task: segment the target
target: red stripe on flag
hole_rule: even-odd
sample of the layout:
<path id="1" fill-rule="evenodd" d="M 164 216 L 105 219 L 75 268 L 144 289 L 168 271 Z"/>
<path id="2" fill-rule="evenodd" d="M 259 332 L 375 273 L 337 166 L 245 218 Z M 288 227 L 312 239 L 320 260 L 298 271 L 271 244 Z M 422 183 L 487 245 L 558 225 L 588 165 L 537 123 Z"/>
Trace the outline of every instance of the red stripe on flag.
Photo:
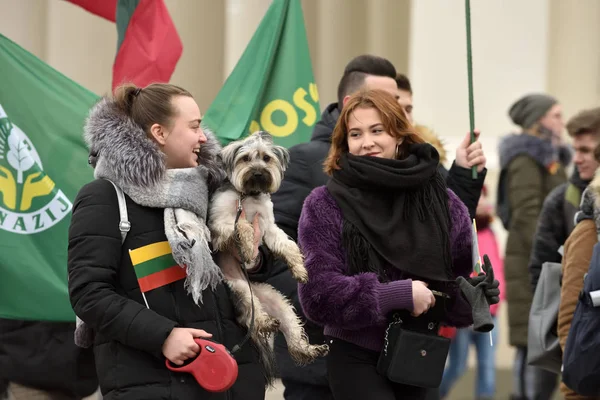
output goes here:
<path id="1" fill-rule="evenodd" d="M 169 81 L 183 50 L 183 46 L 176 29 L 163 0 L 141 0 L 134 12 L 128 24 L 124 39 L 116 57 L 113 68 L 113 90 L 122 83 L 131 82 L 140 87 L 144 87 L 151 83 L 158 82 L 165 83 Z"/>
<path id="2" fill-rule="evenodd" d="M 182 279 L 186 278 L 186 269 L 176 265 L 166 269 L 138 279 L 138 281 L 141 291 L 144 293 L 157 288 L 174 282 Z"/>
<path id="3" fill-rule="evenodd" d="M 81 7 L 91 13 L 97 15 L 110 21 L 115 23 L 116 17 L 116 10 L 117 0 L 65 0 L 71 3 Z"/>

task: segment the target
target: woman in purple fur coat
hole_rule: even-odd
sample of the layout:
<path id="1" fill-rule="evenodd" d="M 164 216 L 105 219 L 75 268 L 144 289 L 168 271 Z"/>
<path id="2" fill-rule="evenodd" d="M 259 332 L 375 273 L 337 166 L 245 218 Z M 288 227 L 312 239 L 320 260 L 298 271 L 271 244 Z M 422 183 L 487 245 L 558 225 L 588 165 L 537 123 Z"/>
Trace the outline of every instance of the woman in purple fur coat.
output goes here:
<path id="1" fill-rule="evenodd" d="M 408 320 L 427 326 L 432 321 L 436 329 L 442 325 L 465 327 L 472 324 L 472 309 L 455 282 L 458 275 L 468 278 L 472 271 L 471 226 L 467 209 L 452 191 L 448 190 L 438 171 L 439 156 L 436 150 L 414 133 L 401 108 L 392 96 L 386 92 L 373 90 L 356 94 L 346 102 L 334 131 L 329 155 L 325 162 L 325 170 L 331 177 L 327 185 L 315 189 L 305 201 L 299 224 L 299 243 L 305 256 L 309 278 L 308 283 L 299 285 L 300 302 L 308 318 L 324 327 L 330 348 L 327 364 L 329 381 L 335 400 L 366 399 L 380 400 L 397 399 L 424 399 L 436 394 L 427 389 L 393 383 L 377 372 L 376 365 L 384 344 L 385 332 L 391 312 L 400 312 L 404 322 Z M 450 296 L 434 296 L 434 292 Z"/>

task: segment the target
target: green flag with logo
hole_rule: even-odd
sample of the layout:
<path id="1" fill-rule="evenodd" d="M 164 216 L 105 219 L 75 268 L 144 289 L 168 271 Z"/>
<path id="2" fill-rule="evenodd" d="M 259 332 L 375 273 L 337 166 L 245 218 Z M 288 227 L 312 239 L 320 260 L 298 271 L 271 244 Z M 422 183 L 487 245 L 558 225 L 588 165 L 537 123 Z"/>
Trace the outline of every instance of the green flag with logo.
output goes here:
<path id="1" fill-rule="evenodd" d="M 308 141 L 320 112 L 318 92 L 314 81 L 300 0 L 274 0 L 250 41 L 242 56 L 203 118 L 205 126 L 213 130 L 224 144 L 242 137 L 257 130 L 266 130 L 272 134 L 276 143 L 288 147 Z"/>
<path id="2" fill-rule="evenodd" d="M 81 186 L 93 179 L 93 169 L 86 168 L 88 153 L 82 137 L 83 127 L 89 108 L 97 101 L 98 96 L 67 78 L 5 37 L 0 36 L 0 318 L 34 320 L 73 321 L 74 316 L 69 300 L 67 286 L 67 264 L 68 230 L 73 199 Z"/>

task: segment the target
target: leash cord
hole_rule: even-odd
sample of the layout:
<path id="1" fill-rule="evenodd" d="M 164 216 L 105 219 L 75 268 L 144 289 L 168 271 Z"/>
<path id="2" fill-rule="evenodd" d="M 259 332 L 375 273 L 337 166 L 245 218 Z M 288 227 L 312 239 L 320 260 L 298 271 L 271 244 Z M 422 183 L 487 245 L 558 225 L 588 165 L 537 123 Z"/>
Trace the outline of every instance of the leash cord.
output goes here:
<path id="1" fill-rule="evenodd" d="M 245 336 L 240 343 L 237 344 L 232 348 L 231 353 L 233 354 L 239 351 L 248 341 L 254 328 L 254 314 L 255 310 L 254 303 L 254 297 L 248 273 L 245 267 L 242 253 L 241 246 L 237 229 L 237 225 L 242 212 L 242 199 L 240 199 L 238 205 L 234 226 L 235 226 L 234 233 L 234 240 L 236 244 L 240 258 L 239 266 L 247 282 L 250 291 L 251 305 L 251 320 L 250 325 Z"/>

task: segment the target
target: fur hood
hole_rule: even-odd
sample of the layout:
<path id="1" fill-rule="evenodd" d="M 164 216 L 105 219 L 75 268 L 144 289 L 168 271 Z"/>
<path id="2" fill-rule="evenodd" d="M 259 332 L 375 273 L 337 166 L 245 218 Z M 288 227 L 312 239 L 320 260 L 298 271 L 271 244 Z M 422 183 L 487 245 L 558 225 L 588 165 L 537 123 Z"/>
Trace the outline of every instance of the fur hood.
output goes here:
<path id="1" fill-rule="evenodd" d="M 440 164 L 445 164 L 447 160 L 447 153 L 443 143 L 440 137 L 430 128 L 424 125 L 416 124 L 414 127 L 416 131 L 426 142 L 430 144 L 438 151 L 440 159 Z"/>
<path id="2" fill-rule="evenodd" d="M 590 183 L 582 195 L 580 207 L 580 211 L 575 216 L 575 224 L 583 220 L 594 220 L 599 241 L 600 241 L 600 167 L 596 172 L 594 179 Z"/>
<path id="3" fill-rule="evenodd" d="M 165 156 L 157 144 L 148 137 L 142 128 L 118 108 L 114 100 L 104 97 L 91 109 L 84 128 L 84 138 L 90 152 L 89 163 L 95 168 L 101 164 L 103 168 L 108 168 L 112 170 L 118 181 L 135 186 L 150 187 L 156 185 L 164 176 L 167 169 Z M 224 176 L 217 157 L 221 148 L 213 133 L 203 128 L 208 141 L 201 146 L 199 157 L 199 164 L 208 170 L 208 185 L 212 188 L 218 185 Z"/>
<path id="4" fill-rule="evenodd" d="M 568 146 L 562 146 L 557 149 L 553 147 L 550 140 L 537 137 L 526 133 L 520 134 L 511 134 L 501 139 L 499 147 L 500 166 L 502 170 L 516 157 L 523 154 L 527 154 L 542 166 L 547 167 L 555 161 L 559 161 L 564 166 L 569 164 L 572 156 Z"/>

